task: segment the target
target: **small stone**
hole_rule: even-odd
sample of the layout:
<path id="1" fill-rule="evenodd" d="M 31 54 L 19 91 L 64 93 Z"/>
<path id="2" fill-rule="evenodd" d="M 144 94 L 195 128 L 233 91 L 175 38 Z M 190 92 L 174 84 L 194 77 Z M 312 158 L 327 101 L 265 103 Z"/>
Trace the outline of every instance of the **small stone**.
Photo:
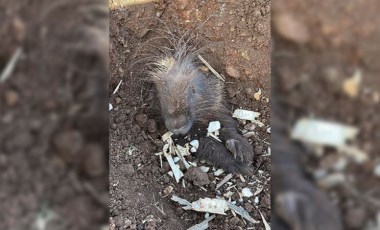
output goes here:
<path id="1" fill-rule="evenodd" d="M 194 185 L 199 186 L 209 185 L 210 181 L 207 173 L 203 172 L 199 167 L 190 167 L 186 173 L 185 174 L 185 178 L 190 181 L 192 181 Z"/>
<path id="2" fill-rule="evenodd" d="M 148 123 L 147 128 L 148 128 L 148 132 L 151 133 L 156 133 L 157 131 L 157 125 L 155 120 L 151 119 L 149 119 L 147 123 Z"/>
<path id="3" fill-rule="evenodd" d="M 237 217 L 234 217 L 230 219 L 229 222 L 230 226 L 235 227 L 237 227 L 240 221 L 241 220 Z"/>
<path id="4" fill-rule="evenodd" d="M 121 98 L 120 97 L 116 97 L 115 100 L 116 104 L 119 104 L 121 102 Z"/>
<path id="5" fill-rule="evenodd" d="M 229 76 L 237 79 L 240 78 L 240 74 L 239 69 L 238 71 L 235 67 L 231 66 L 227 66 L 226 68 L 226 72 Z"/>
<path id="6" fill-rule="evenodd" d="M 6 103 L 8 106 L 12 106 L 16 105 L 16 104 L 18 101 L 19 97 L 17 93 L 18 92 L 12 91 L 14 90 L 10 90 L 5 92 L 5 99 Z"/>
<path id="7" fill-rule="evenodd" d="M 163 191 L 163 192 L 165 196 L 169 195 L 173 190 L 173 187 L 171 186 L 167 186 Z"/>
<path id="8" fill-rule="evenodd" d="M 279 33 L 279 35 L 286 39 L 296 43 L 303 44 L 309 41 L 310 40 L 310 36 L 309 31 L 307 27 L 303 22 L 302 20 L 296 18 L 293 14 L 285 13 L 281 13 L 279 14 L 274 16 L 273 18 L 274 26 L 275 30 Z"/>
<path id="9" fill-rule="evenodd" d="M 144 126 L 146 123 L 148 119 L 146 114 L 140 114 L 136 115 L 135 119 L 138 126 L 143 127 L 144 127 Z"/>

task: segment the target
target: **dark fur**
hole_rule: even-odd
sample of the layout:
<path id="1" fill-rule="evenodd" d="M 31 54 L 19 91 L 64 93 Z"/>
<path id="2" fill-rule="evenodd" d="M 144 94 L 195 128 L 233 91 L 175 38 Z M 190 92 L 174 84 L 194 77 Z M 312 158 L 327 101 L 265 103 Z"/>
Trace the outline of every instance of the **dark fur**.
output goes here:
<path id="1" fill-rule="evenodd" d="M 171 47 L 162 49 L 162 53 L 155 56 L 149 67 L 149 73 L 150 79 L 154 84 L 156 99 L 164 122 L 168 130 L 174 133 L 182 135 L 198 136 L 200 144 L 199 148 L 195 155 L 200 159 L 204 159 L 212 163 L 230 173 L 249 173 L 253 170 L 249 165 L 253 159 L 254 154 L 252 146 L 246 139 L 242 137 L 238 130 L 238 123 L 232 118 L 231 113 L 226 104 L 223 83 L 217 77 L 199 70 L 199 64 L 196 57 L 197 51 L 193 46 L 189 45 L 189 40 L 185 40 L 183 35 L 183 37 L 170 40 Z M 203 132 L 207 130 L 208 124 L 212 121 L 220 121 L 221 125 L 220 135 L 221 143 L 212 138 L 206 136 Z M 227 141 L 229 145 L 229 150 L 225 145 Z"/>

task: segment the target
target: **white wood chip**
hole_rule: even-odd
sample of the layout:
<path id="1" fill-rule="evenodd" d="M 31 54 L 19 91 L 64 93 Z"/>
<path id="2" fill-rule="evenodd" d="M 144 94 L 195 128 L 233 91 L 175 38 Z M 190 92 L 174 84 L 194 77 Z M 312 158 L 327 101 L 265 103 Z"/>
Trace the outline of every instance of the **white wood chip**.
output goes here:
<path id="1" fill-rule="evenodd" d="M 218 189 L 220 187 L 232 178 L 232 174 L 228 174 L 222 181 L 217 184 L 216 189 Z"/>
<path id="2" fill-rule="evenodd" d="M 292 139 L 299 140 L 307 143 L 320 145 L 333 146 L 331 147 L 345 146 L 347 140 L 354 138 L 358 134 L 358 129 L 355 127 L 327 121 L 314 119 L 303 118 L 303 119 L 298 120 L 293 129 L 291 135 Z"/>
<path id="3" fill-rule="evenodd" d="M 215 177 L 216 176 L 219 176 L 224 173 L 224 170 L 222 169 L 218 169 L 218 170 L 214 172 Z"/>
<path id="4" fill-rule="evenodd" d="M 207 129 L 208 131 L 208 133 L 212 133 L 218 131 L 221 127 L 221 125 L 219 121 L 214 121 L 210 122 Z"/>
<path id="5" fill-rule="evenodd" d="M 259 212 L 260 214 L 265 227 L 265 230 L 271 230 L 271 227 L 270 226 L 262 214 L 260 210 Z"/>
<path id="6" fill-rule="evenodd" d="M 212 215 L 202 222 L 193 226 L 188 229 L 189 230 L 204 230 L 208 229 L 209 225 L 207 224 L 217 216 L 213 215 Z"/>
<path id="7" fill-rule="evenodd" d="M 172 156 L 166 153 L 164 153 L 165 156 L 171 168 L 175 179 L 177 183 L 180 181 L 180 177 L 181 179 L 184 175 L 183 172 L 179 169 L 179 165 L 175 164 L 173 160 Z"/>
<path id="8" fill-rule="evenodd" d="M 113 94 L 116 94 L 118 91 L 122 83 L 122 80 L 120 80 L 120 81 L 113 92 Z"/>
<path id="9" fill-rule="evenodd" d="M 242 189 L 242 193 L 241 191 L 243 197 L 251 197 L 255 194 L 252 193 L 250 188 L 246 187 Z"/>
<path id="10" fill-rule="evenodd" d="M 233 117 L 243 120 L 255 121 L 260 115 L 260 113 L 252 111 L 240 109 L 236 109 L 233 114 Z"/>

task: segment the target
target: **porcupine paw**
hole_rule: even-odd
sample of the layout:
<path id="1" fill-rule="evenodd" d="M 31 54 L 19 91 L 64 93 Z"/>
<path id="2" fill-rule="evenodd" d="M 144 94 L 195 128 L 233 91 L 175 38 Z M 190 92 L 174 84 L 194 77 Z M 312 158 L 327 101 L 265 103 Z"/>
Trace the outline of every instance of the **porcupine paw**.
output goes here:
<path id="1" fill-rule="evenodd" d="M 254 155 L 253 149 L 251 145 L 247 140 L 243 138 L 238 138 L 240 139 L 228 139 L 225 144 L 226 148 L 234 155 L 234 158 L 244 163 L 248 164 L 252 162 Z"/>

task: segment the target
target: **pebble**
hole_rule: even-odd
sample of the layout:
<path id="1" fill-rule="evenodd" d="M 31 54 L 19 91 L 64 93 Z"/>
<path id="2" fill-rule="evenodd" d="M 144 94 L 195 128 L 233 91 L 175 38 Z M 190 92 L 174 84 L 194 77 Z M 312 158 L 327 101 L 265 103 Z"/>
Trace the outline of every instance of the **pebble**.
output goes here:
<path id="1" fill-rule="evenodd" d="M 237 217 L 234 217 L 229 220 L 229 224 L 233 227 L 237 227 L 240 221 L 241 220 Z"/>
<path id="2" fill-rule="evenodd" d="M 116 104 L 119 104 L 121 102 L 121 98 L 120 97 L 116 97 L 115 100 Z"/>
<path id="3" fill-rule="evenodd" d="M 287 13 L 281 13 L 279 14 L 274 16 L 273 21 L 274 25 L 274 29 L 276 30 L 279 35 L 288 40 L 296 43 L 301 44 L 307 43 L 310 39 L 310 36 L 309 31 L 307 27 L 303 22 L 303 21 L 298 18 L 296 18 L 293 14 Z"/>
<path id="4" fill-rule="evenodd" d="M 238 71 L 235 67 L 231 66 L 227 66 L 226 69 L 227 76 L 228 74 L 229 76 L 237 79 L 240 78 L 240 74 L 239 69 Z"/>
<path id="5" fill-rule="evenodd" d="M 167 186 L 163 191 L 163 192 L 165 196 L 169 195 L 173 190 L 173 187 L 171 186 Z"/>
<path id="6" fill-rule="evenodd" d="M 194 185 L 199 186 L 209 185 L 210 181 L 207 173 L 203 172 L 199 167 L 190 167 L 186 173 L 185 174 L 185 178 L 190 181 L 192 181 Z"/>

